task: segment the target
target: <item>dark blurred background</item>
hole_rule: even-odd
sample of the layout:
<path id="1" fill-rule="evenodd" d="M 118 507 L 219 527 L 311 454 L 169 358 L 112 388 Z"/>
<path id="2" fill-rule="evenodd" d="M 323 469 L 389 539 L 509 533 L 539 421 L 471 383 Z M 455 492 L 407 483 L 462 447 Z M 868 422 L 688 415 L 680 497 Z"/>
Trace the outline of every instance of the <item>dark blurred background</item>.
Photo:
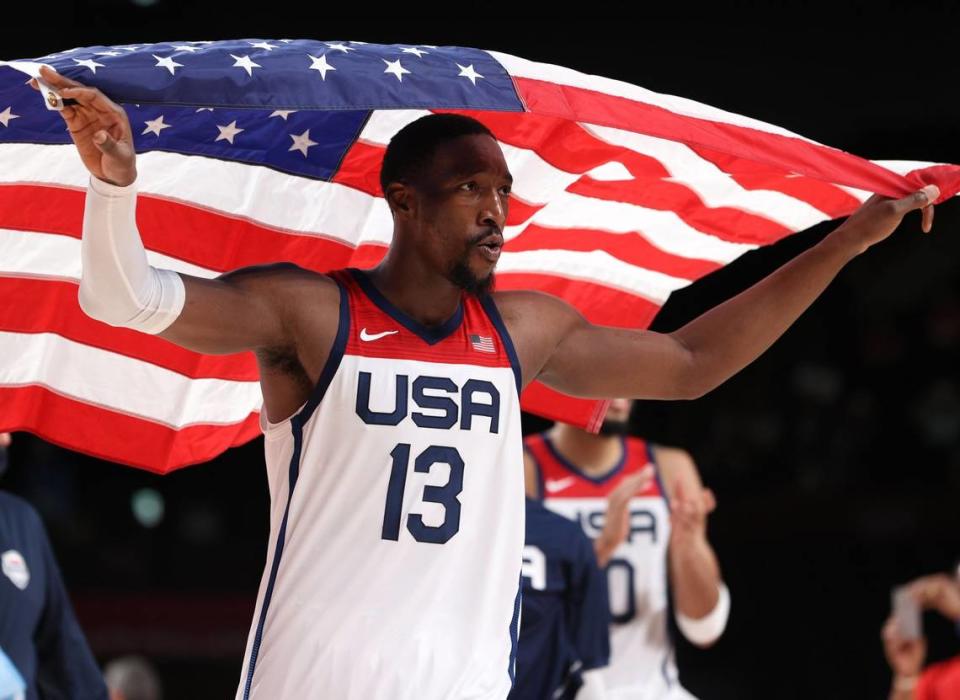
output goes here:
<path id="1" fill-rule="evenodd" d="M 960 211 L 955 201 L 939 206 L 933 235 L 921 235 L 918 216 L 911 217 L 891 239 L 850 264 L 798 323 L 759 361 L 710 395 L 695 402 L 637 404 L 635 429 L 653 440 L 688 447 L 720 502 L 709 527 L 734 599 L 730 627 L 721 642 L 708 653 L 679 645 L 681 678 L 701 698 L 885 698 L 889 679 L 879 640 L 892 586 L 923 573 L 949 569 L 960 557 L 960 378 L 954 364 L 960 350 Z M 771 14 L 760 4 L 704 11 L 680 5 L 651 12 L 638 6 L 632 19 L 599 11 L 595 5 L 524 17 L 511 5 L 464 5 L 461 17 L 369 11 L 368 16 L 341 17 L 324 5 L 243 6 L 228 1 L 94 0 L 47 8 L 27 22 L 0 24 L 1 59 L 26 58 L 77 46 L 194 39 L 283 38 L 464 45 L 497 50 L 619 79 L 758 118 L 865 157 L 960 163 L 957 39 L 958 14 L 947 6 L 837 11 L 800 5 Z M 143 652 L 159 665 L 169 698 L 231 698 L 239 678 L 242 652 L 266 551 L 268 495 L 260 440 L 231 451 L 213 462 L 162 477 L 84 457 L 18 433 L 1 487 L 29 498 L 43 514 L 80 617 L 100 661 L 131 651 Z M 653 328 L 669 331 L 757 280 L 819 239 L 836 225 L 827 224 L 750 254 L 671 298 Z M 947 623 L 927 616 L 932 660 L 956 653 L 960 643 Z M 546 425 L 528 416 L 529 431 Z"/>

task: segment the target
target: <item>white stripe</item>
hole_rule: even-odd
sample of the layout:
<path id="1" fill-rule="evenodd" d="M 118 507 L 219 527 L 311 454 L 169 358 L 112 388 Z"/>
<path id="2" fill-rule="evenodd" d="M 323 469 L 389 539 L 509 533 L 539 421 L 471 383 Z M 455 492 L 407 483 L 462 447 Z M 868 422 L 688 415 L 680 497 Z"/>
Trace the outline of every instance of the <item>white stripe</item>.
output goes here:
<path id="1" fill-rule="evenodd" d="M 88 346 L 50 333 L 24 334 L 0 331 L 0 356 L 6 359 L 0 365 L 0 386 L 37 385 L 46 386 L 58 394 L 179 429 L 194 424 L 212 424 L 225 425 L 243 421 L 250 413 L 259 410 L 262 400 L 258 383 L 205 378 L 193 379 L 167 369 L 117 353 Z"/>
<path id="2" fill-rule="evenodd" d="M 61 279 L 79 282 L 81 273 L 80 240 L 68 236 L 44 233 L 4 229 L 0 228 L 0 274 Z M 168 269 L 199 277 L 213 278 L 221 273 L 184 262 L 155 252 L 148 252 L 148 262 L 157 268 Z"/>
<path id="3" fill-rule="evenodd" d="M 723 110 L 682 97 L 660 94 L 632 84 L 610 78 L 582 73 L 572 69 L 552 64 L 540 63 L 499 52 L 487 50 L 489 54 L 501 64 L 512 76 L 539 80 L 608 94 L 663 108 L 677 114 L 750 128 L 803 140 L 812 143 L 816 142 L 774 125 Z"/>
<path id="4" fill-rule="evenodd" d="M 497 265 L 497 273 L 542 273 L 575 280 L 580 280 L 618 289 L 660 304 L 664 303 L 672 291 L 688 286 L 690 281 L 634 266 L 620 260 L 603 251 L 533 250 L 502 254 Z"/>
<path id="5" fill-rule="evenodd" d="M 793 231 L 803 230 L 832 217 L 802 200 L 777 191 L 767 190 L 745 189 L 729 175 L 682 143 L 613 128 L 582 125 L 597 138 L 621 148 L 625 148 L 655 159 L 670 173 L 670 181 L 679 183 L 689 188 L 710 208 L 731 207 L 769 219 Z"/>
<path id="6" fill-rule="evenodd" d="M 392 236 L 392 219 L 385 200 L 343 185 L 294 176 L 267 168 L 209 158 L 157 151 L 138 155 L 138 192 L 211 210 L 229 218 L 236 218 L 235 212 L 269 227 L 301 235 L 322 235 L 354 245 L 365 243 L 389 243 Z M 73 145 L 12 144 L 0 144 L 0 162 L 17 165 L 0 170 L 0 183 L 32 183 L 67 186 L 86 191 L 89 175 L 82 165 Z"/>
<path id="7" fill-rule="evenodd" d="M 695 229 L 687 224 L 675 212 L 653 210 L 619 202 L 599 200 L 570 193 L 563 193 L 535 213 L 531 221 L 545 227 L 559 229 L 576 228 L 599 230 L 615 233 L 639 235 L 660 249 L 675 255 L 724 263 L 728 263 L 744 253 L 757 247 L 753 244 L 729 242 Z M 521 233 L 527 224 L 506 227 L 505 239 L 510 240 Z"/>

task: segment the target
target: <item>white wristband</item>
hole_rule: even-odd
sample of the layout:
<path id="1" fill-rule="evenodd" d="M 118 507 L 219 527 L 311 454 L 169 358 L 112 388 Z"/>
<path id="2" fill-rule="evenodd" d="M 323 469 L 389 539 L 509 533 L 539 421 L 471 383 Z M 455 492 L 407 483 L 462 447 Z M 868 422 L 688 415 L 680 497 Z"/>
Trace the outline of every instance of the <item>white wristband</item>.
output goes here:
<path id="1" fill-rule="evenodd" d="M 169 327 L 181 313 L 185 300 L 185 289 L 181 277 L 175 271 L 157 269 L 150 266 L 135 222 L 136 200 L 136 185 L 120 186 L 110 184 L 91 175 L 86 198 L 81 246 L 82 272 L 78 296 L 81 307 L 87 315 L 111 325 L 131 328 L 148 334 L 157 334 Z"/>
<path id="2" fill-rule="evenodd" d="M 719 584 L 719 591 L 718 600 L 714 608 L 705 616 L 701 618 L 691 618 L 684 615 L 677 608 L 675 616 L 679 629 L 690 642 L 700 646 L 710 645 L 720 637 L 725 629 L 730 611 L 730 595 L 727 587 L 722 580 Z"/>

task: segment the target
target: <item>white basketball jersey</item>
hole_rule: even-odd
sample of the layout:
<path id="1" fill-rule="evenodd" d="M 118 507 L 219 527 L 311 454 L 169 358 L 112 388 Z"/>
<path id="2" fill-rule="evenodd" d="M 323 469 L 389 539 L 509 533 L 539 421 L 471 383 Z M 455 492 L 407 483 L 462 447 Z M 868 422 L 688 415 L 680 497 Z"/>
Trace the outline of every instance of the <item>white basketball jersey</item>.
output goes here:
<path id="1" fill-rule="evenodd" d="M 440 327 L 426 328 L 390 304 L 360 270 L 333 273 L 341 289 L 340 328 L 331 355 L 312 397 L 292 419 L 264 426 L 271 504 L 270 542 L 237 698 L 263 700 L 503 700 L 511 689 L 519 615 L 519 589 L 524 527 L 524 504 L 518 391 L 520 372 L 513 346 L 492 300 L 465 296 L 455 316 Z"/>
<path id="2" fill-rule="evenodd" d="M 612 623 L 610 664 L 601 671 L 609 697 L 613 700 L 660 700 L 692 697 L 680 687 L 673 646 L 668 629 L 669 601 L 667 555 L 670 533 L 669 509 L 658 470 L 657 477 L 646 490 L 630 500 L 630 531 L 626 541 L 617 548 L 607 566 L 607 575 Z M 623 478 L 640 470 L 653 461 L 646 442 L 637 438 L 624 438 L 621 462 L 603 478 L 590 477 L 564 458 L 545 434 L 528 436 L 524 446 L 537 465 L 540 491 L 544 504 L 553 511 L 578 522 L 589 537 L 594 540 L 603 529 L 609 496 Z"/>

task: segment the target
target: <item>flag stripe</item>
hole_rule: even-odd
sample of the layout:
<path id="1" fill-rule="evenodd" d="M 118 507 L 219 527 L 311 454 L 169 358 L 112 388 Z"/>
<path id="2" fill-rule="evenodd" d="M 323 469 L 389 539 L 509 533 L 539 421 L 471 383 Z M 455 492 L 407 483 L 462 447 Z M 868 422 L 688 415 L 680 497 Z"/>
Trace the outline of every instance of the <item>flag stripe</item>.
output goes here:
<path id="1" fill-rule="evenodd" d="M 6 358 L 0 369 L 0 386 L 41 385 L 63 396 L 177 429 L 196 424 L 224 425 L 243 421 L 262 401 L 258 383 L 204 378 L 191 378 L 119 353 L 89 346 L 49 333 L 31 334 L 0 332 L 0 357 Z M 137 377 L 137 390 L 133 391 L 116 377 Z"/>
<path id="2" fill-rule="evenodd" d="M 251 414 L 238 424 L 198 425 L 184 427 L 177 430 L 136 417 L 108 410 L 63 396 L 41 386 L 0 387 L 0 425 L 11 431 L 24 430 L 34 433 L 53 443 L 105 459 L 139 467 L 163 474 L 177 468 L 210 460 L 229 448 L 246 443 L 260 434 L 259 414 Z"/>
<path id="3" fill-rule="evenodd" d="M 258 381 L 259 377 L 255 359 L 251 353 L 224 355 L 207 355 L 191 352 L 158 337 L 123 328 L 117 328 L 95 321 L 82 312 L 77 301 L 77 284 L 63 281 L 5 277 L 0 276 L 0 299 L 9 300 L 0 305 L 0 331 L 29 334 L 49 332 L 87 346 L 115 352 L 162 367 L 190 378 L 213 378 L 245 382 Z"/>

